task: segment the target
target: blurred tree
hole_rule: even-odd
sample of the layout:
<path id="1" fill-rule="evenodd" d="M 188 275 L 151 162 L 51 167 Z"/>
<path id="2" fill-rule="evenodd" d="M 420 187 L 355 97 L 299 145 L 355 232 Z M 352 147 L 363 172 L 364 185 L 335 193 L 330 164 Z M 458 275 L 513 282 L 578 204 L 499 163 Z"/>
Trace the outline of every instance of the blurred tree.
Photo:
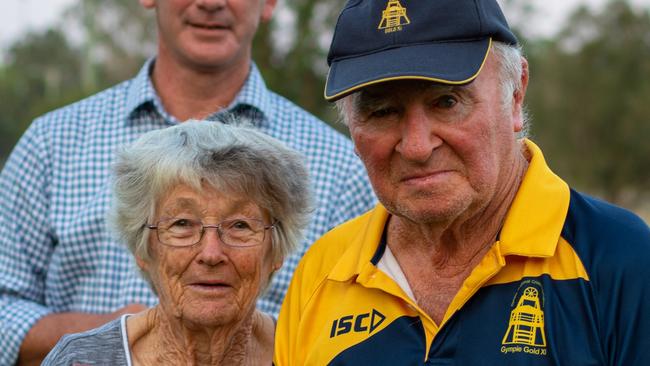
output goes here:
<path id="1" fill-rule="evenodd" d="M 103 89 L 117 82 L 133 77 L 146 58 L 152 56 L 156 50 L 156 33 L 155 16 L 153 12 L 145 10 L 138 1 L 128 0 L 114 0 L 110 1 L 94 0 L 81 0 L 74 4 L 64 13 L 62 26 L 66 34 L 78 41 L 82 56 L 81 78 L 85 89 L 94 91 Z"/>
<path id="2" fill-rule="evenodd" d="M 155 50 L 155 32 L 153 15 L 145 12 L 137 1 L 127 0 L 102 1 L 98 0 L 82 0 L 72 5 L 63 15 L 60 23 L 41 33 L 31 33 L 16 42 L 6 53 L 6 62 L 0 69 L 0 166 L 22 133 L 34 118 L 53 109 L 70 103 L 133 76 L 141 66 L 145 58 L 153 54 Z"/>
<path id="3" fill-rule="evenodd" d="M 271 22 L 261 27 L 256 37 L 253 47 L 253 57 L 262 72 L 269 87 L 347 134 L 347 129 L 340 124 L 334 123 L 337 117 L 334 108 L 323 99 L 324 84 L 327 72 L 326 56 L 336 19 L 346 0 L 319 1 L 315 0 L 293 0 L 289 1 L 280 1 Z"/>
<path id="4" fill-rule="evenodd" d="M 595 14 L 584 7 L 576 11 L 556 39 L 550 42 L 537 44 L 529 54 L 532 72 L 529 93 L 529 106 L 534 118 L 533 131 L 556 170 L 576 186 L 623 205 L 632 206 L 638 198 L 649 193 L 650 181 L 650 102 L 650 15 L 646 12 L 634 12 L 625 1 L 611 1 L 604 10 Z"/>
<path id="5" fill-rule="evenodd" d="M 8 52 L 9 63 L 3 67 L 0 73 L 0 128 L 0 156 L 6 156 L 24 130 L 34 117 L 62 104 L 70 102 L 82 96 L 77 72 L 80 66 L 80 55 L 69 44 L 61 32 L 57 30 L 49 30 L 41 34 L 31 33 L 11 47 Z"/>

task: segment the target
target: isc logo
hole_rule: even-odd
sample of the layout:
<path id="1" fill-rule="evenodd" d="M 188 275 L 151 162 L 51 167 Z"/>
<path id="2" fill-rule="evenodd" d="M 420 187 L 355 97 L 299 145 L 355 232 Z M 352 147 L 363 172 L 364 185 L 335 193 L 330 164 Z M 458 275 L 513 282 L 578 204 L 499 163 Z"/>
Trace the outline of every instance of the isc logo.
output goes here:
<path id="1" fill-rule="evenodd" d="M 349 333 L 350 331 L 359 332 L 366 332 L 371 333 L 385 320 L 385 316 L 376 310 L 374 308 L 371 313 L 365 313 L 357 315 L 347 315 L 333 321 L 330 333 L 330 338 Z"/>

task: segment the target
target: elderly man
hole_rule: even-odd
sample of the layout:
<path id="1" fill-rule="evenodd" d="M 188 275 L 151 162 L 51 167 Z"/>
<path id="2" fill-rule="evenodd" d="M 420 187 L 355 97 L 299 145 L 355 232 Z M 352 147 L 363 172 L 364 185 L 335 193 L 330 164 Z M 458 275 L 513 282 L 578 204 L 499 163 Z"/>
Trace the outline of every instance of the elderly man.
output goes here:
<path id="1" fill-rule="evenodd" d="M 634 214 L 575 191 L 549 169 L 538 146 L 523 136 L 526 120 L 523 105 L 528 79 L 528 66 L 495 0 L 353 0 L 347 4 L 338 20 L 328 59 L 330 66 L 325 96 L 338 104 L 380 202 L 372 211 L 331 231 L 313 245 L 297 269 L 280 314 L 276 340 L 275 365 L 295 365 L 650 365 L 650 229 Z"/>
<path id="2" fill-rule="evenodd" d="M 148 131 L 169 127 L 191 118 L 216 120 L 223 114 L 232 114 L 249 120 L 259 130 L 284 142 L 305 156 L 315 195 L 316 207 L 304 241 L 295 253 L 287 258 L 258 304 L 263 311 L 276 315 L 294 269 L 308 245 L 339 223 L 363 213 L 375 204 L 374 196 L 364 170 L 349 140 L 289 101 L 267 89 L 260 73 L 251 59 L 252 40 L 259 24 L 271 18 L 277 0 L 139 0 L 143 6 L 155 12 L 158 28 L 158 54 L 146 63 L 136 77 L 91 97 L 36 119 L 14 150 L 0 176 L 0 343 L 0 365 L 38 364 L 62 335 L 94 328 L 120 316 L 156 304 L 156 297 L 136 271 L 132 258 L 122 243 L 109 235 L 105 228 L 105 217 L 110 200 L 110 167 L 116 150 Z"/>

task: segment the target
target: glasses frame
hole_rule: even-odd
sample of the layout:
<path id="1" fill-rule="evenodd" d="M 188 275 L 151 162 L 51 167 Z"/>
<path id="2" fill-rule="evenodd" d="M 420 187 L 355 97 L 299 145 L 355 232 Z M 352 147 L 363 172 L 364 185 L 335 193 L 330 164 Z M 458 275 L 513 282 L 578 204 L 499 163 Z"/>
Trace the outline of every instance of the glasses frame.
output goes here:
<path id="1" fill-rule="evenodd" d="M 223 240 L 222 235 L 222 227 L 224 223 L 240 220 L 246 220 L 264 223 L 261 219 L 245 218 L 225 220 L 215 224 L 205 224 L 199 220 L 184 219 L 200 223 L 201 227 L 199 238 L 195 243 L 186 245 L 175 245 L 164 243 L 160 238 L 159 226 L 161 222 L 180 218 L 169 218 L 171 219 L 160 220 L 155 224 L 145 224 L 143 226 L 151 230 L 155 230 L 157 237 L 159 243 L 165 246 L 175 248 L 186 248 L 195 246 L 201 242 L 207 228 L 212 228 L 216 229 L 218 238 L 219 238 L 220 242 L 229 247 L 234 248 L 249 248 L 259 246 L 263 244 L 266 238 L 266 231 L 270 229 L 274 229 L 279 221 L 275 220 L 271 225 L 262 225 L 263 236 L 262 240 L 257 244 L 249 245 L 232 245 Z"/>

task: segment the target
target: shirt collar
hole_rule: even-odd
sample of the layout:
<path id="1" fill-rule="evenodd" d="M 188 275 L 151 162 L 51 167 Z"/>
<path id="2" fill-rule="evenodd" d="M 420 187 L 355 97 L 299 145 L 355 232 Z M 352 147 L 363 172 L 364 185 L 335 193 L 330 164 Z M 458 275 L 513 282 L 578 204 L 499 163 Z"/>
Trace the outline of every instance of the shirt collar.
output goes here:
<path id="1" fill-rule="evenodd" d="M 509 210 L 500 234 L 500 252 L 502 256 L 515 255 L 534 257 L 549 257 L 553 255 L 568 211 L 570 193 L 568 185 L 550 170 L 545 161 L 541 150 L 531 140 L 524 140 L 525 145 L 532 157 L 521 185 Z M 349 243 L 348 248 L 329 274 L 328 279 L 339 281 L 347 281 L 354 276 L 359 276 L 358 280 L 363 281 L 363 276 L 371 275 L 373 266 L 372 261 L 378 251 L 383 250 L 381 240 L 385 225 L 390 214 L 380 203 L 375 208 L 356 220 L 364 220 L 360 226 L 352 225 L 350 229 L 358 228 Z"/>
<path id="2" fill-rule="evenodd" d="M 348 248 L 329 274 L 328 278 L 337 281 L 347 281 L 353 276 L 371 272 L 371 269 L 375 267 L 371 262 L 378 250 L 382 250 L 385 248 L 380 248 L 381 240 L 389 215 L 388 211 L 379 202 L 374 209 L 357 219 L 365 222 L 360 226 L 353 225 L 352 229 L 359 227 L 349 244 Z"/>
<path id="3" fill-rule="evenodd" d="M 150 77 L 155 59 L 150 57 L 145 63 L 128 87 L 125 114 L 126 112 L 127 119 L 133 115 L 137 110 L 147 104 L 152 103 L 158 98 Z"/>
<path id="4" fill-rule="evenodd" d="M 250 72 L 244 84 L 231 104 L 224 110 L 216 112 L 206 119 L 213 119 L 224 113 L 236 113 L 244 111 L 253 112 L 252 117 L 250 122 L 258 127 L 264 120 L 273 120 L 273 105 L 271 93 L 267 88 L 265 83 L 259 70 L 255 63 L 251 63 Z M 145 63 L 128 87 L 126 109 L 127 119 L 141 108 L 147 105 L 154 105 L 157 112 L 167 120 L 179 122 L 164 110 L 150 77 L 155 63 L 155 58 L 149 58 Z M 260 112 L 261 116 L 256 113 Z"/>
<path id="5" fill-rule="evenodd" d="M 273 103 L 271 99 L 271 92 L 267 89 L 266 85 L 258 68 L 254 62 L 252 62 L 250 71 L 246 81 L 233 101 L 227 108 L 228 111 L 232 111 L 238 108 L 244 108 L 251 107 L 262 113 L 263 117 L 266 119 L 272 119 L 273 115 Z"/>
<path id="6" fill-rule="evenodd" d="M 533 257 L 549 257 L 553 255 L 564 224 L 570 201 L 570 190 L 567 184 L 550 170 L 539 147 L 527 138 L 524 142 L 531 156 L 528 168 L 518 191 L 506 217 L 499 239 L 502 255 L 517 255 Z"/>

